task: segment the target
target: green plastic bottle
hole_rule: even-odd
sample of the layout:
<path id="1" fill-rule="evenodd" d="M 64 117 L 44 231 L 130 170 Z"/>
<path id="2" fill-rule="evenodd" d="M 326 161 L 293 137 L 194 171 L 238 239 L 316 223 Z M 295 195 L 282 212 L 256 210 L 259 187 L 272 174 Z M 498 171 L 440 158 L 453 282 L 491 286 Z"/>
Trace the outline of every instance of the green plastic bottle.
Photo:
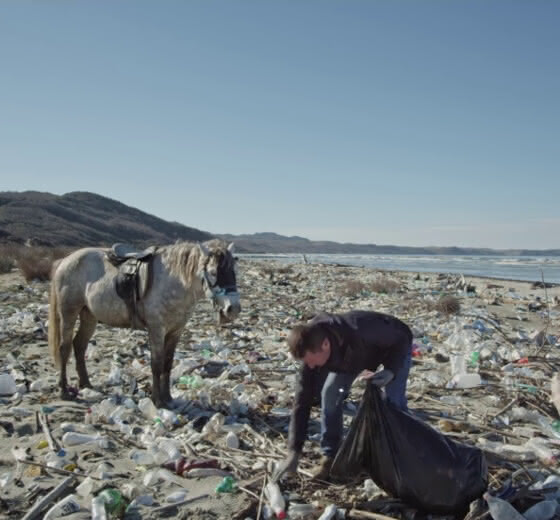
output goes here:
<path id="1" fill-rule="evenodd" d="M 113 517 L 119 518 L 124 514 L 127 505 L 124 498 L 118 490 L 114 488 L 109 488 L 102 491 L 98 496 L 100 496 L 104 502 L 107 513 Z"/>
<path id="2" fill-rule="evenodd" d="M 235 486 L 236 484 L 234 479 L 230 476 L 226 476 L 222 481 L 216 488 L 216 492 L 221 493 L 231 493 L 235 491 Z"/>
<path id="3" fill-rule="evenodd" d="M 471 357 L 471 366 L 475 367 L 478 363 L 480 358 L 480 353 L 477 351 L 473 351 Z"/>

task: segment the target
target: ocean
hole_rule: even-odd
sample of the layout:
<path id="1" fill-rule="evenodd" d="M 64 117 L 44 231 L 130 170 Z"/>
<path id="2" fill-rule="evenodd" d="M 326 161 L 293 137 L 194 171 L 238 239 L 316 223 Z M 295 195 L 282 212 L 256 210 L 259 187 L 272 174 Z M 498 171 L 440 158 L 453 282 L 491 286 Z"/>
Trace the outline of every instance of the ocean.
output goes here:
<path id="1" fill-rule="evenodd" d="M 541 257 L 519 256 L 490 256 L 414 255 L 365 255 L 343 254 L 305 254 L 306 259 L 310 263 L 338 264 L 376 268 L 387 270 L 435 273 L 450 273 L 503 279 L 529 281 L 533 282 L 542 280 L 543 274 L 545 282 L 550 283 L 560 284 L 560 256 Z M 303 263 L 303 254 L 238 254 L 241 258 L 268 259 L 286 263 Z"/>

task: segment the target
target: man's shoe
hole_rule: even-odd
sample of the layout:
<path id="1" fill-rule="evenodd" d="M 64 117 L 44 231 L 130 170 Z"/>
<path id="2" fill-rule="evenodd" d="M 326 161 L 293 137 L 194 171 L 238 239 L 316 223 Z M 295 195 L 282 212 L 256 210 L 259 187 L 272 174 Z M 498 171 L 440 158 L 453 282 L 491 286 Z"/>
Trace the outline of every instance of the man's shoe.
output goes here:
<path id="1" fill-rule="evenodd" d="M 320 460 L 318 464 L 314 467 L 312 471 L 311 470 L 313 480 L 322 480 L 326 481 L 329 477 L 331 468 L 334 460 L 334 458 L 329 456 L 323 455 Z"/>

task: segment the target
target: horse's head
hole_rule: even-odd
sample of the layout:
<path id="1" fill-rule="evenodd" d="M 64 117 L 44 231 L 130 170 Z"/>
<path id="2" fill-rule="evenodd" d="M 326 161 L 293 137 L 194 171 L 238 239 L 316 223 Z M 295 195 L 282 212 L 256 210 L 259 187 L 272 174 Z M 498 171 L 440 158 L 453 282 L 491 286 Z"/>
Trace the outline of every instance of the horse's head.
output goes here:
<path id="1" fill-rule="evenodd" d="M 239 295 L 236 284 L 235 261 L 233 254 L 233 242 L 226 247 L 225 242 L 213 240 L 208 242 L 199 244 L 201 255 L 201 261 L 199 265 L 199 273 L 205 293 L 212 301 L 215 308 L 218 312 L 219 323 L 231 322 L 240 312 L 241 308 Z"/>

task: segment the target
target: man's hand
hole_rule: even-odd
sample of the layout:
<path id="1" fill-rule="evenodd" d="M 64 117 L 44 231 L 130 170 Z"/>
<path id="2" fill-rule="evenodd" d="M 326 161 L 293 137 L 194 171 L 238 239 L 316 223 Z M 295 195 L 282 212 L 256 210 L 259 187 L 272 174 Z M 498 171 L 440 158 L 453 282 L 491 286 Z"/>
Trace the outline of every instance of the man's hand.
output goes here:
<path id="1" fill-rule="evenodd" d="M 375 386 L 382 387 L 388 384 L 394 377 L 393 371 L 386 369 L 378 372 L 374 372 L 367 370 L 363 371 L 360 376 L 361 379 L 366 380 L 370 383 Z"/>
<path id="2" fill-rule="evenodd" d="M 288 452 L 288 456 L 277 465 L 272 476 L 272 481 L 277 482 L 285 473 L 292 473 L 296 472 L 298 466 L 300 454 L 297 452 L 292 450 Z"/>

